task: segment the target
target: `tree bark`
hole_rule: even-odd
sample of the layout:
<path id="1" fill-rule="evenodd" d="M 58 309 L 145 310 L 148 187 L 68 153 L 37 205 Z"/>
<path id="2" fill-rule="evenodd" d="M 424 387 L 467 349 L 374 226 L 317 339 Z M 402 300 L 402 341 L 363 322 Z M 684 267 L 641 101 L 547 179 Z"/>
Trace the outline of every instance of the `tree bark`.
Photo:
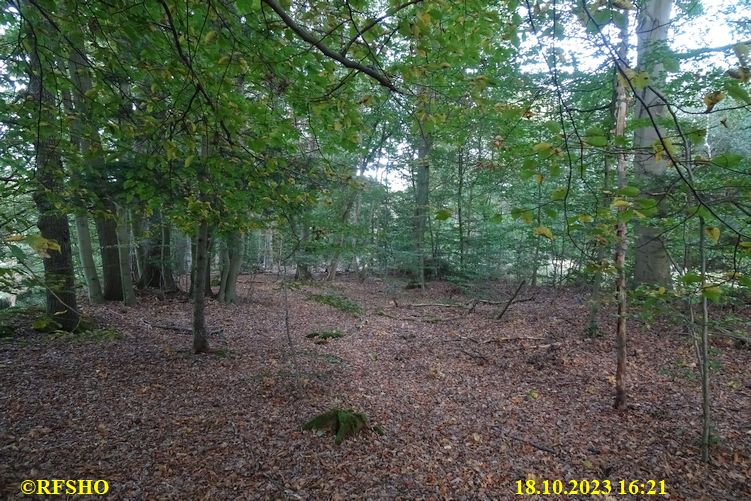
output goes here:
<path id="1" fill-rule="evenodd" d="M 660 144 L 660 136 L 665 137 L 664 132 L 655 122 L 667 114 L 666 103 L 652 90 L 663 85 L 665 81 L 665 71 L 659 59 L 659 51 L 667 42 L 672 0 L 650 0 L 640 9 L 637 29 L 638 45 L 638 70 L 648 72 L 650 84 L 638 93 L 636 105 L 636 120 L 652 120 L 654 123 L 637 128 L 634 133 L 634 147 L 635 151 L 634 166 L 637 177 L 640 181 L 643 193 L 651 193 L 659 213 L 663 211 L 664 190 L 662 186 L 667 164 L 664 156 L 658 159 L 653 147 Z M 637 223 L 635 227 L 636 238 L 634 280 L 636 285 L 645 284 L 667 286 L 671 283 L 669 258 L 660 229 Z"/>
<path id="2" fill-rule="evenodd" d="M 222 272 L 222 279 L 220 284 L 219 301 L 225 303 L 232 303 L 236 302 L 236 286 L 244 253 L 244 235 L 239 231 L 233 231 L 226 239 L 224 266 Z"/>
<path id="3" fill-rule="evenodd" d="M 78 239 L 78 245 L 80 257 L 87 288 L 89 300 L 92 305 L 104 304 L 104 298 L 95 263 L 93 257 L 93 249 L 88 216 L 80 215 L 75 217 L 76 228 Z"/>
<path id="4" fill-rule="evenodd" d="M 67 215 L 56 207 L 51 197 L 60 195 L 63 189 L 64 171 L 58 145 L 59 139 L 53 135 L 58 128 L 51 125 L 39 125 L 36 131 L 35 150 L 36 187 L 32 196 L 39 214 L 37 224 L 42 237 L 59 245 L 59 250 L 50 249 L 44 260 L 44 276 L 46 288 L 46 310 L 48 315 L 53 315 L 63 330 L 72 331 L 79 325 L 80 317 L 77 308 L 69 225 Z M 34 100 L 34 119 L 38 122 L 49 119 L 43 117 L 56 112 L 53 92 L 47 87 L 49 80 L 44 81 L 42 76 L 54 73 L 52 65 L 40 59 L 40 44 L 36 34 L 44 29 L 26 29 L 33 43 L 29 56 L 29 92 Z"/>
<path id="5" fill-rule="evenodd" d="M 206 271 L 208 267 L 208 247 L 209 225 L 205 221 L 200 223 L 196 240 L 195 278 L 194 291 L 201 291 L 205 289 Z M 205 317 L 205 299 L 204 294 L 196 293 L 193 298 L 193 350 L 195 354 L 208 352 L 209 350 Z"/>
<path id="6" fill-rule="evenodd" d="M 615 384 L 616 388 L 614 406 L 617 410 L 625 410 L 627 397 L 626 382 L 626 331 L 627 297 L 625 263 L 625 258 L 627 243 L 627 228 L 624 219 L 620 216 L 626 207 L 619 207 L 616 228 L 616 239 L 614 263 L 617 271 L 616 287 L 617 301 L 616 348 L 616 365 Z M 615 133 L 615 137 L 621 137 L 625 135 L 627 109 L 627 100 L 624 80 L 616 77 Z M 621 71 L 621 64 L 626 65 L 628 45 L 628 17 L 621 28 L 621 41 L 618 54 L 620 59 L 616 63 L 616 73 Z M 617 187 L 622 190 L 626 185 L 626 157 L 624 152 L 621 148 L 618 154 L 616 167 L 617 181 Z"/>
<path id="7" fill-rule="evenodd" d="M 111 216 L 103 217 L 97 217 L 95 220 L 100 248 L 102 264 L 102 275 L 103 295 L 105 300 L 114 301 L 123 300 L 122 292 L 123 290 L 120 271 L 119 256 L 117 240 L 117 230 L 114 218 L 114 206 L 110 201 L 105 201 L 105 205 L 110 211 Z"/>
<path id="8" fill-rule="evenodd" d="M 131 276 L 130 263 L 130 241 L 129 214 L 127 208 L 118 205 L 117 212 L 118 219 L 117 224 L 118 250 L 119 260 L 119 268 L 121 280 L 123 301 L 126 306 L 135 306 L 136 300 Z"/>
<path id="9" fill-rule="evenodd" d="M 432 145 L 432 136 L 428 133 L 423 133 L 418 148 L 418 154 L 415 177 L 415 206 L 413 227 L 414 231 L 415 259 L 416 257 L 415 270 L 415 277 L 416 283 L 420 288 L 425 288 L 425 234 L 427 227 L 429 196 L 429 180 L 430 156 Z"/>

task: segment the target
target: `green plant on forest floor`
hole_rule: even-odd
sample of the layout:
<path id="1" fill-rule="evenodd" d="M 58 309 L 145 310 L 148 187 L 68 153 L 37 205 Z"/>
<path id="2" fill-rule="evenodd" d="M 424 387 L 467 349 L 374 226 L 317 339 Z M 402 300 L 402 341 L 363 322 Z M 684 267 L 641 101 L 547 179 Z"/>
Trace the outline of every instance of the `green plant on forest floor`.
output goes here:
<path id="1" fill-rule="evenodd" d="M 337 295 L 327 294 L 307 294 L 307 299 L 323 304 L 327 305 L 344 312 L 351 313 L 357 316 L 362 314 L 363 310 L 361 305 L 345 297 Z"/>
<path id="2" fill-rule="evenodd" d="M 364 414 L 355 412 L 351 409 L 341 409 L 335 408 L 318 415 L 303 425 L 303 430 L 318 430 L 322 436 L 326 431 L 330 431 L 335 437 L 335 444 L 341 444 L 348 436 L 353 436 L 364 429 L 368 429 L 379 435 L 384 435 L 383 431 L 379 426 L 368 427 L 368 419 Z"/>
<path id="3" fill-rule="evenodd" d="M 333 329 L 335 330 L 317 332 L 313 332 L 306 335 L 306 338 L 314 340 L 315 343 L 320 344 L 326 343 L 330 339 L 336 339 L 341 338 L 345 335 L 337 329 Z"/>

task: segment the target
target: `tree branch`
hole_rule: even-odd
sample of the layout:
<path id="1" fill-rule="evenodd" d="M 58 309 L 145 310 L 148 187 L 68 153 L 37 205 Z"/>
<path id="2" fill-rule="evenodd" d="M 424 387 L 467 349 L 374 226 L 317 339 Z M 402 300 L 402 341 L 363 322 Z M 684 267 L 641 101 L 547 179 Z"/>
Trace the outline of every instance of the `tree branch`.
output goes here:
<path id="1" fill-rule="evenodd" d="M 367 67 L 340 54 L 333 50 L 318 39 L 309 31 L 305 28 L 297 23 L 294 19 L 287 14 L 277 0 L 261 0 L 267 5 L 280 17 L 284 24 L 300 37 L 303 40 L 315 47 L 324 55 L 340 63 L 344 66 L 358 71 L 363 73 L 375 80 L 381 85 L 396 93 L 403 94 L 386 75 L 371 67 Z"/>

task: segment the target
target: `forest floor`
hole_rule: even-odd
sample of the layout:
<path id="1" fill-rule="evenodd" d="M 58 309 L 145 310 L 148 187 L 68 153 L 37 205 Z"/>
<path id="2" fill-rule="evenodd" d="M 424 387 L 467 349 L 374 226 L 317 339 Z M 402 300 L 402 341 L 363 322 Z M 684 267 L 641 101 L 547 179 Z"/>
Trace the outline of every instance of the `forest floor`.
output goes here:
<path id="1" fill-rule="evenodd" d="M 493 318 L 515 291 L 513 283 L 463 294 L 449 283 L 432 283 L 427 291 L 402 289 L 397 282 L 369 279 L 363 284 L 345 277 L 332 284 L 317 282 L 290 289 L 286 297 L 276 275 L 241 276 L 239 304 L 226 306 L 209 300 L 207 315 L 214 354 L 195 356 L 190 348 L 190 303 L 183 295 L 162 299 L 145 293 L 133 309 L 115 305 L 85 308 L 85 312 L 120 333 L 116 336 L 57 337 L 33 332 L 0 342 L 0 498 L 23 498 L 18 487 L 24 479 L 105 479 L 111 486 L 106 499 L 222 500 L 227 499 L 514 499 L 518 480 L 562 480 L 568 490 L 572 480 L 612 481 L 610 496 L 574 495 L 564 499 L 653 499 L 660 496 L 619 495 L 620 482 L 664 480 L 670 500 L 751 500 L 751 349 L 738 349 L 719 338 L 712 343 L 717 367 L 712 373 L 713 418 L 719 442 L 713 447 L 711 466 L 700 462 L 701 393 L 693 346 L 681 329 L 664 321 L 629 323 L 628 360 L 629 409 L 623 413 L 613 410 L 614 366 L 613 312 L 603 311 L 602 324 L 610 333 L 595 339 L 585 336 L 588 295 L 575 289 L 524 289 L 499 321 Z M 365 413 L 385 434 L 366 431 L 335 445 L 332 435 L 301 430 L 302 423 L 335 406 Z M 429 303 L 466 303 L 481 292 L 502 304 L 479 304 L 474 308 L 414 305 Z M 319 344 L 307 334 L 338 329 L 344 336 Z M 322 302 L 352 305 L 332 297 L 346 297 L 363 308 L 359 314 L 343 311 Z M 531 496 L 525 499 L 558 499 L 556 495 Z M 289 337 L 284 325 L 288 310 Z"/>

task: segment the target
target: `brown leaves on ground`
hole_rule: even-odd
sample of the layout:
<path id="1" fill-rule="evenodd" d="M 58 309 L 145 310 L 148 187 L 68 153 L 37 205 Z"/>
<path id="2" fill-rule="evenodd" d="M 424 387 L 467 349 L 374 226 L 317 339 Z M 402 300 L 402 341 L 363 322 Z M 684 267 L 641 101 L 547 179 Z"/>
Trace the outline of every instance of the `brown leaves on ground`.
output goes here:
<path id="1" fill-rule="evenodd" d="M 614 485 L 621 480 L 666 480 L 671 499 L 751 499 L 749 479 L 751 472 L 751 351 L 718 344 L 720 368 L 712 373 L 715 429 L 721 440 L 713 449 L 714 465 L 699 462 L 700 390 L 691 344 L 676 328 L 644 333 L 632 322 L 628 348 L 629 411 L 613 411 L 613 336 L 591 340 L 583 335 L 587 315 L 586 296 L 571 290 L 535 290 L 535 300 L 513 304 L 500 323 L 492 318 L 499 305 L 480 304 L 466 315 L 461 308 L 405 306 L 414 303 L 469 301 L 444 284 L 434 284 L 429 291 L 401 291 L 380 281 L 315 284 L 289 292 L 292 348 L 284 330 L 284 296 L 275 277 L 241 277 L 240 305 L 209 304 L 207 311 L 214 355 L 192 356 L 190 333 L 155 325 L 190 326 L 190 305 L 183 297 L 161 301 L 145 296 L 130 310 L 112 304 L 87 311 L 125 334 L 121 339 L 101 341 L 57 340 L 40 335 L 0 343 L 0 478 L 3 497 L 20 498 L 19 484 L 25 479 L 106 479 L 110 485 L 109 499 L 514 499 L 517 480 L 610 479 Z M 336 445 L 330 437 L 300 430 L 304 422 L 333 407 L 353 408 L 386 434 L 364 433 Z M 323 289 L 362 303 L 366 312 L 359 318 L 307 299 L 305 294 Z M 306 333 L 339 330 L 345 335 L 322 345 L 311 342 Z M 498 292 L 498 299 L 509 298 L 512 286 Z"/>

